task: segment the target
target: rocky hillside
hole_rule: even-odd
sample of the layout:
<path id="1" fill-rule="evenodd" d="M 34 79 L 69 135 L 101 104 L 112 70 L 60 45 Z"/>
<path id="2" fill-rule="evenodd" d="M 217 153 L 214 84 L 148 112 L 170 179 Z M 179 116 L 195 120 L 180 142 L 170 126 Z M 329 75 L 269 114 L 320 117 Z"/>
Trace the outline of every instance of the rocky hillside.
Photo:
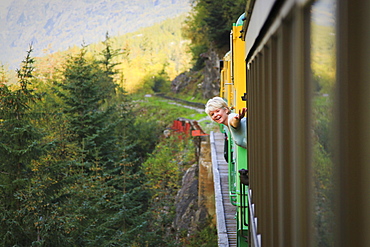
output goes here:
<path id="1" fill-rule="evenodd" d="M 216 52 L 210 49 L 207 53 L 201 54 L 205 58 L 205 65 L 203 69 L 199 71 L 188 71 L 183 73 L 179 75 L 172 81 L 171 85 L 171 89 L 172 93 L 178 94 L 182 94 L 191 95 L 195 98 L 206 100 L 215 96 L 219 96 L 220 84 L 220 65 L 219 63 L 220 59 Z"/>
<path id="2" fill-rule="evenodd" d="M 104 40 L 106 31 L 112 36 L 123 34 L 135 31 L 142 27 L 146 27 L 190 10 L 189 0 L 109 0 L 83 0 L 79 1 L 67 0 L 8 0 L 6 1 L 0 1 L 0 44 L 2 44 L 2 51 L 0 54 L 0 63 L 7 64 L 12 68 L 17 67 L 28 49 L 29 44 L 33 43 L 34 51 L 34 56 L 40 56 L 44 53 L 51 53 L 59 50 L 63 50 L 75 45 L 79 46 L 84 43 L 88 44 Z"/>

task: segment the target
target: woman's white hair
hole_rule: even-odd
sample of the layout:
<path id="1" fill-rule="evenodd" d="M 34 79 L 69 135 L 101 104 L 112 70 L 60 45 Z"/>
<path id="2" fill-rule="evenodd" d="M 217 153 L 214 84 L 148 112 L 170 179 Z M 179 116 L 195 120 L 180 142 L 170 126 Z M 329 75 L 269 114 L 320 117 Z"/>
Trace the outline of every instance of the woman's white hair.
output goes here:
<path id="1" fill-rule="evenodd" d="M 230 113 L 230 110 L 226 102 L 223 98 L 219 97 L 215 97 L 213 98 L 208 100 L 208 101 L 205 107 L 205 112 L 209 115 L 210 112 L 215 110 L 224 108 L 228 110 L 227 114 L 228 113 Z"/>

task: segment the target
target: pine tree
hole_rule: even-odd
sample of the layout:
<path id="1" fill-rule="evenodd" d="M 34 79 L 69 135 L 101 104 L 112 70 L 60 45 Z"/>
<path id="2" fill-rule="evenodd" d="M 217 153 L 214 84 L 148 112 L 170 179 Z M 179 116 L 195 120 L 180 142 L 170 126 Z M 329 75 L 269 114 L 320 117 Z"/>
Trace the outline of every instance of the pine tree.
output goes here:
<path id="1" fill-rule="evenodd" d="M 72 242 L 78 246 L 93 246 L 129 243 L 128 235 L 133 234 L 141 223 L 141 218 L 146 209 L 147 192 L 140 189 L 140 174 L 132 161 L 134 158 L 127 152 L 132 146 L 134 142 L 128 134 L 132 118 L 129 107 L 124 99 L 119 105 L 117 101 L 125 98 L 116 87 L 113 78 L 115 74 L 112 59 L 111 49 L 108 47 L 103 53 L 103 59 L 99 61 L 95 59 L 88 60 L 84 48 L 78 56 L 72 57 L 66 63 L 63 74 L 64 81 L 59 84 L 60 90 L 58 94 L 63 102 L 63 114 L 69 134 L 68 145 L 76 146 L 75 153 L 71 155 L 69 175 L 64 180 L 71 179 L 64 189 L 68 196 L 63 202 L 63 215 L 69 220 L 64 228 Z M 109 47 L 109 42 L 105 43 Z"/>
<path id="2" fill-rule="evenodd" d="M 18 87 L 12 89 L 5 84 L 0 84 L 0 184 L 0 212 L 1 216 L 0 227 L 0 238 L 4 246 L 23 245 L 28 244 L 36 230 L 33 226 L 27 225 L 25 217 L 33 217 L 31 216 L 22 214 L 21 209 L 27 207 L 20 198 L 22 190 L 29 187 L 33 174 L 31 170 L 31 162 L 38 159 L 42 151 L 40 130 L 36 129 L 34 125 L 35 116 L 31 113 L 32 105 L 36 102 L 39 97 L 30 87 L 33 79 L 34 59 L 31 57 L 32 47 L 30 47 L 20 69 L 17 70 L 18 78 Z"/>
<path id="3" fill-rule="evenodd" d="M 111 82 L 110 75 L 104 72 L 95 61 L 88 61 L 85 54 L 85 50 L 81 48 L 81 53 L 76 57 L 70 59 L 67 63 L 63 74 L 64 78 L 64 82 L 59 84 L 62 90 L 58 93 L 65 105 L 63 112 L 66 118 L 69 131 L 73 134 L 69 142 L 76 142 L 83 158 L 83 162 L 94 162 L 98 158 L 105 158 L 100 162 L 107 162 L 115 158 L 107 156 L 107 153 L 114 153 L 116 149 L 114 146 L 115 141 L 111 131 L 115 128 L 111 124 L 112 108 L 103 108 L 104 103 L 112 95 L 107 92 L 107 86 L 109 93 L 113 91 L 115 87 Z"/>

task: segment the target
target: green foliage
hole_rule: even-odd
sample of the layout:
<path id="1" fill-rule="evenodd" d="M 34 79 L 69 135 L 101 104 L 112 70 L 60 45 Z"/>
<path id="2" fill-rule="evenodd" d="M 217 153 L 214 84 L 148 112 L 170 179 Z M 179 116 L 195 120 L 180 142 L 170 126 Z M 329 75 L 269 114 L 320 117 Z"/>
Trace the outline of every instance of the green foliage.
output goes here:
<path id="1" fill-rule="evenodd" d="M 83 49 L 79 55 L 68 60 L 63 74 L 64 82 L 57 85 L 62 89 L 57 93 L 63 101 L 64 108 L 63 110 L 68 130 L 74 134 L 70 136 L 69 142 L 77 142 L 77 146 L 81 153 L 79 155 L 85 162 L 92 162 L 98 159 L 102 162 L 114 162 L 118 159 L 114 155 L 117 149 L 115 145 L 114 128 L 116 123 L 113 120 L 113 106 L 107 108 L 102 106 L 111 98 L 114 97 L 116 86 L 111 77 L 112 73 L 111 68 L 104 63 L 103 70 L 96 61 L 88 61 L 85 57 L 85 53 Z M 111 59 L 107 55 L 105 59 Z"/>
<path id="2" fill-rule="evenodd" d="M 334 172 L 331 154 L 326 152 L 324 148 L 319 143 L 315 143 L 314 148 L 315 157 L 314 163 L 315 177 L 314 181 L 315 193 L 315 218 L 316 236 L 317 246 L 332 246 L 332 243 L 334 243 L 334 232 L 333 232 L 335 219 L 334 216 L 335 205 L 334 204 L 334 189 L 333 172 Z"/>
<path id="3" fill-rule="evenodd" d="M 152 220 L 148 226 L 149 231 L 155 233 L 155 239 L 150 239 L 150 246 L 175 246 L 175 235 L 177 234 L 170 231 L 175 215 L 175 198 L 178 190 L 181 186 L 181 178 L 184 173 L 195 161 L 195 147 L 192 139 L 176 132 L 172 132 L 170 136 L 162 138 L 156 146 L 154 151 L 149 157 L 143 165 L 143 168 L 147 178 L 146 186 L 150 189 L 152 195 L 150 205 L 151 203 L 150 211 L 152 212 L 150 216 Z M 173 242 L 167 241 L 173 238 Z"/>
<path id="4" fill-rule="evenodd" d="M 161 69 L 163 70 L 154 75 L 149 74 L 144 77 L 141 83 L 142 84 L 140 92 L 144 92 L 149 94 L 152 93 L 156 93 L 163 92 L 161 93 L 169 92 L 170 90 L 171 83 L 168 76 L 165 71 L 165 69 Z"/>
<path id="5" fill-rule="evenodd" d="M 68 157 L 73 159 L 66 160 L 69 168 L 67 176 L 62 179 L 67 183 L 63 188 L 67 197 L 62 201 L 61 212 L 67 219 L 64 228 L 65 233 L 75 246 L 93 246 L 110 244 L 127 243 L 135 229 L 138 228 L 137 223 L 142 221 L 141 216 L 146 210 L 148 196 L 146 190 L 139 190 L 141 179 L 134 164 L 129 161 L 135 159 L 131 157 L 127 158 L 124 156 L 132 145 L 126 145 L 131 142 L 128 137 L 118 138 L 125 133 L 119 128 L 126 125 L 120 123 L 125 120 L 130 120 L 130 115 L 124 116 L 129 111 L 124 104 L 119 105 L 115 104 L 116 94 L 113 78 L 114 72 L 110 63 L 112 58 L 108 47 L 103 54 L 104 62 L 98 62 L 94 60 L 88 60 L 83 49 L 79 55 L 71 58 L 67 61 L 63 74 L 64 82 L 57 85 L 61 88 L 58 94 L 63 100 L 64 117 L 67 129 L 70 133 L 67 145 L 72 145 L 77 148 Z"/>
<path id="6" fill-rule="evenodd" d="M 318 246 L 332 246 L 334 234 L 332 230 L 334 229 L 333 223 L 335 222 L 334 217 L 334 190 L 335 186 L 334 181 L 334 174 L 332 144 L 332 134 L 330 126 L 332 126 L 333 114 L 333 101 L 331 97 L 326 96 L 315 96 L 313 103 L 313 127 L 314 131 L 313 144 L 313 158 L 314 182 L 315 214 L 316 239 Z"/>
<path id="7" fill-rule="evenodd" d="M 12 90 L 5 85 L 1 86 L 1 149 L 1 178 L 0 197 L 1 219 L 0 240 L 3 246 L 114 246 L 133 246 L 147 227 L 148 201 L 150 197 L 148 190 L 143 187 L 145 177 L 139 166 L 145 156 L 140 152 L 133 152 L 139 144 L 150 153 L 150 145 L 155 146 L 155 138 L 145 139 L 144 133 L 141 140 L 135 133 L 146 132 L 141 130 L 132 131 L 135 120 L 129 98 L 114 82 L 115 74 L 113 59 L 114 54 L 107 36 L 106 47 L 100 60 L 87 57 L 84 49 L 78 54 L 69 58 L 62 70 L 43 82 L 36 82 L 38 95 L 30 88 L 32 77 L 32 60 L 28 55 L 25 67 L 19 70 L 20 87 Z M 35 100 L 40 98 L 44 101 L 36 106 Z M 48 149 L 43 152 L 41 142 Z M 51 77 L 55 84 L 50 83 Z"/>
<path id="8" fill-rule="evenodd" d="M 315 217 L 314 221 L 316 246 L 333 246 L 334 240 L 334 231 L 333 233 L 335 219 L 334 214 L 335 209 L 334 200 L 335 191 L 334 174 L 333 152 L 332 148 L 333 144 L 332 128 L 333 124 L 333 116 L 334 102 L 333 100 L 336 77 L 335 54 L 335 33 L 334 26 L 328 26 L 320 25 L 312 21 L 311 30 L 311 63 L 313 83 L 312 114 L 312 121 L 313 135 L 312 139 L 313 147 L 313 165 L 314 209 Z"/>
<path id="9" fill-rule="evenodd" d="M 186 246 L 189 247 L 213 247 L 218 245 L 217 229 L 216 228 L 213 224 L 212 222 L 212 218 L 207 218 L 207 221 L 200 223 L 199 223 L 198 227 L 199 231 L 195 234 L 189 237 L 185 238 L 186 240 Z"/>
<path id="10" fill-rule="evenodd" d="M 192 13 L 186 22 L 187 25 L 184 29 L 185 36 L 191 40 L 190 48 L 193 59 L 193 64 L 195 69 L 200 69 L 204 59 L 200 55 L 212 48 L 216 49 L 221 56 L 229 50 L 229 36 L 232 28 L 232 24 L 236 22 L 240 15 L 243 14 L 245 6 L 245 0 L 239 0 L 235 1 L 229 0 L 216 1 L 200 0 L 193 1 L 193 9 Z"/>
<path id="11" fill-rule="evenodd" d="M 153 86 L 151 87 L 154 93 L 162 92 L 166 92 L 170 91 L 170 82 L 168 77 L 163 69 L 162 71 L 153 77 Z"/>
<path id="12" fill-rule="evenodd" d="M 153 153 L 149 157 L 143 165 L 145 172 L 150 179 L 148 184 L 151 188 L 163 190 L 177 191 L 179 188 L 180 175 L 182 175 L 185 169 L 189 167 L 194 160 L 194 146 L 191 139 L 188 138 L 182 139 L 180 134 L 175 133 L 169 137 L 162 140 L 156 147 Z"/>
<path id="13" fill-rule="evenodd" d="M 171 124 L 173 120 L 179 117 L 189 118 L 194 117 L 194 110 L 185 108 L 172 104 L 167 100 L 157 97 L 146 97 L 138 95 L 134 99 L 136 112 L 135 114 L 143 125 L 155 127 L 157 134 L 157 144 L 154 150 L 143 164 L 146 180 L 145 185 L 151 192 L 150 210 L 149 208 L 147 231 L 144 238 L 137 241 L 138 246 L 185 246 L 176 239 L 178 233 L 174 232 L 172 226 L 176 211 L 175 206 L 176 205 L 175 198 L 178 190 L 181 186 L 181 180 L 183 173 L 195 162 L 195 144 L 192 139 L 186 138 L 174 132 L 167 138 L 161 135 L 163 130 Z M 165 130 L 171 133 L 170 129 Z"/>
<path id="14" fill-rule="evenodd" d="M 42 133 L 34 124 L 34 120 L 38 117 L 31 112 L 32 105 L 36 104 L 39 97 L 30 86 L 34 80 L 33 74 L 34 66 L 33 68 L 34 59 L 31 57 L 32 47 L 30 47 L 20 69 L 17 70 L 18 78 L 18 84 L 13 90 L 4 84 L 0 85 L 0 181 L 0 216 L 2 220 L 0 222 L 0 240 L 4 246 L 28 244 L 29 239 L 33 238 L 35 234 L 33 225 L 27 223 L 28 218 L 24 218 L 19 212 L 26 206 L 20 199 L 18 195 L 24 188 L 28 188 L 33 175 L 30 164 L 42 154 L 43 147 L 40 141 L 42 137 Z"/>
<path id="15" fill-rule="evenodd" d="M 180 107 L 174 103 L 169 102 L 168 100 L 153 96 L 147 97 L 143 95 L 137 95 L 133 98 L 135 102 L 135 111 L 134 113 L 138 121 L 144 121 L 156 125 L 159 131 L 162 131 L 170 125 L 172 121 L 177 119 L 178 117 L 191 118 L 191 116 L 194 116 L 195 111 L 184 107 Z"/>
<path id="16" fill-rule="evenodd" d="M 312 42 L 314 45 L 312 46 L 311 65 L 313 73 L 314 91 L 322 94 L 326 93 L 327 94 L 332 92 L 334 85 L 335 80 L 336 72 L 335 56 L 334 56 L 336 48 L 335 45 L 335 31 L 333 26 L 324 26 L 312 23 L 311 29 L 312 35 Z"/>
<path id="17" fill-rule="evenodd" d="M 152 90 L 168 90 L 169 81 L 182 72 L 189 68 L 189 62 L 190 58 L 186 51 L 189 41 L 183 38 L 181 30 L 182 24 L 186 15 L 181 15 L 175 18 L 169 19 L 154 25 L 149 28 L 143 28 L 135 32 L 115 37 L 110 40 L 112 49 L 118 52 L 117 56 L 113 60 L 117 64 L 116 68 L 120 75 L 117 81 L 121 87 L 131 93 L 140 92 L 144 91 L 149 94 Z M 104 44 L 99 43 L 88 47 L 87 51 L 93 54 L 104 49 Z"/>

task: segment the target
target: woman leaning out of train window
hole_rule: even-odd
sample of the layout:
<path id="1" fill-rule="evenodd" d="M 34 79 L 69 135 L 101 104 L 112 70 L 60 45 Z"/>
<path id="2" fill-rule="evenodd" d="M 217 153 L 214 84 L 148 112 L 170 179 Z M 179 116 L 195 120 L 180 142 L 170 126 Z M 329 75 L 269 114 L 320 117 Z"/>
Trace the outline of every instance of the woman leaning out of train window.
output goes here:
<path id="1" fill-rule="evenodd" d="M 220 97 L 214 97 L 208 101 L 205 108 L 205 112 L 210 116 L 212 120 L 220 124 L 227 126 L 230 131 L 235 144 L 244 148 L 247 148 L 247 131 L 246 133 L 247 123 L 246 118 L 244 118 L 247 110 L 246 108 L 239 110 L 239 114 L 232 113 L 226 102 Z"/>

